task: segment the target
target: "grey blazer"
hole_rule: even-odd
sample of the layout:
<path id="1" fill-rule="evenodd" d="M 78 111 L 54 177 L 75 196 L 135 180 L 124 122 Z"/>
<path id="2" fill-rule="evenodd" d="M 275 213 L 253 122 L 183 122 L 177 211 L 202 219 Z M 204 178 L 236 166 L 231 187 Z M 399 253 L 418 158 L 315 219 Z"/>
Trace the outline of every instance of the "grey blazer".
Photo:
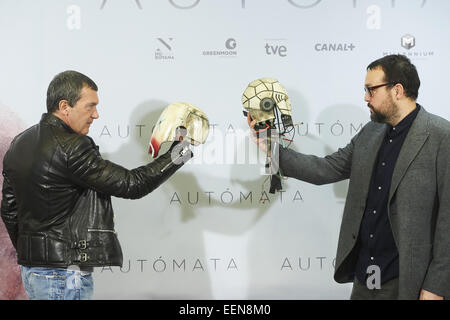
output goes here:
<path id="1" fill-rule="evenodd" d="M 446 120 L 425 111 L 422 107 L 411 127 L 400 152 L 392 177 L 388 203 L 388 214 L 394 237 L 399 253 L 399 299 L 418 299 L 421 288 L 450 299 L 450 123 Z M 373 167 L 380 147 L 388 126 L 370 121 L 358 133 L 347 146 L 330 155 L 322 157 L 301 154 L 289 149 L 280 148 L 280 169 L 283 175 L 318 185 L 336 182 L 350 178 L 349 185 L 340 232 L 336 258 L 334 278 L 339 283 L 352 282 L 350 276 L 354 271 L 355 263 L 350 254 L 356 243 L 365 207 Z"/>

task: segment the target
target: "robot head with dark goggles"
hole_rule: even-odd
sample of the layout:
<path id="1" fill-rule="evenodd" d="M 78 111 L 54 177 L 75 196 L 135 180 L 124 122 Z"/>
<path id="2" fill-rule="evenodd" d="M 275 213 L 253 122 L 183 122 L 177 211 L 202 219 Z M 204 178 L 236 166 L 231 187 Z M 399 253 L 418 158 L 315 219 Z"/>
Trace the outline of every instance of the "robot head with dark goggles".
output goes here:
<path id="1" fill-rule="evenodd" d="M 285 88 L 275 79 L 271 78 L 261 78 L 250 83 L 245 90 L 242 97 L 242 101 L 244 108 L 244 114 L 246 117 L 249 112 L 251 118 L 256 121 L 255 130 L 274 129 L 278 129 L 279 133 L 283 134 L 293 129 L 293 124 L 291 116 L 291 104 Z"/>

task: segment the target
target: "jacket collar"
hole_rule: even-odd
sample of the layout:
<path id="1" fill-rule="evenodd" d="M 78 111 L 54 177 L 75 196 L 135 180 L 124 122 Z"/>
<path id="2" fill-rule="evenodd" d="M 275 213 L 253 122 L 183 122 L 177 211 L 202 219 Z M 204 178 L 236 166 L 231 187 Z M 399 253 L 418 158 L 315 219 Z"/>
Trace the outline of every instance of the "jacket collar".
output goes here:
<path id="1" fill-rule="evenodd" d="M 51 125 L 57 127 L 63 128 L 69 132 L 70 133 L 76 133 L 72 128 L 59 118 L 54 115 L 55 114 L 49 113 L 44 113 L 43 115 L 42 113 L 41 121 L 39 122 Z"/>

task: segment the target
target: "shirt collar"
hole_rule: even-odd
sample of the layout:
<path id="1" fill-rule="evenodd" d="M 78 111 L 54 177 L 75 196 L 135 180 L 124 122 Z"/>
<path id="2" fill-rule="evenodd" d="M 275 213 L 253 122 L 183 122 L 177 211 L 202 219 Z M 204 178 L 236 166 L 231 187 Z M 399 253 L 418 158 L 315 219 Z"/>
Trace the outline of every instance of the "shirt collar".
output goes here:
<path id="1" fill-rule="evenodd" d="M 404 118 L 395 126 L 393 126 L 389 125 L 389 131 L 388 131 L 390 135 L 394 136 L 398 135 L 411 126 L 417 115 L 419 111 L 421 106 L 418 104 L 416 104 L 416 108 L 411 112 Z"/>

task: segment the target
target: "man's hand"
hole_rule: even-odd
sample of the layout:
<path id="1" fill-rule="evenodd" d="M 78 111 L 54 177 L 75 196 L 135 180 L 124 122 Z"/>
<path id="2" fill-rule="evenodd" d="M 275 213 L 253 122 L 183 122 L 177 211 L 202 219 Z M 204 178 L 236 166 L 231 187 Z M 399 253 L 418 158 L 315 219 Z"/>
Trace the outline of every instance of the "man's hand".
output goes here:
<path id="1" fill-rule="evenodd" d="M 437 295 L 426 290 L 422 289 L 420 295 L 419 300 L 443 300 L 444 298 L 444 297 Z"/>
<path id="2" fill-rule="evenodd" d="M 266 139 L 262 138 L 257 138 L 257 134 L 254 128 L 256 124 L 256 120 L 252 120 L 252 119 L 249 112 L 247 115 L 248 124 L 251 130 L 251 131 L 250 135 L 253 142 L 255 142 L 262 151 L 267 152 L 267 150 Z"/>

